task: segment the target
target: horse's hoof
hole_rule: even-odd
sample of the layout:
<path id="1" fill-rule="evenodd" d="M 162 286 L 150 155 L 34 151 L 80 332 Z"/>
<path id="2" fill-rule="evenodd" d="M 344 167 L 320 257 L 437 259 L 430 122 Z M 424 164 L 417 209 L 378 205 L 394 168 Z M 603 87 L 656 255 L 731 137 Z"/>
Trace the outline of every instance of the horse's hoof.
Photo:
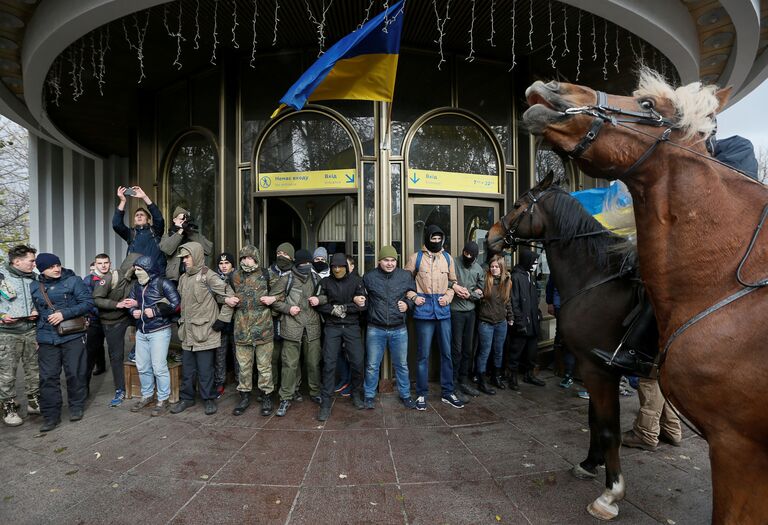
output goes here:
<path id="1" fill-rule="evenodd" d="M 580 464 L 576 464 L 571 470 L 572 475 L 578 479 L 587 480 L 595 479 L 597 476 L 597 470 L 593 473 L 583 468 Z"/>
<path id="2" fill-rule="evenodd" d="M 611 520 L 617 517 L 619 513 L 619 509 L 617 504 L 607 504 L 599 498 L 587 506 L 587 511 L 595 518 L 605 521 Z"/>

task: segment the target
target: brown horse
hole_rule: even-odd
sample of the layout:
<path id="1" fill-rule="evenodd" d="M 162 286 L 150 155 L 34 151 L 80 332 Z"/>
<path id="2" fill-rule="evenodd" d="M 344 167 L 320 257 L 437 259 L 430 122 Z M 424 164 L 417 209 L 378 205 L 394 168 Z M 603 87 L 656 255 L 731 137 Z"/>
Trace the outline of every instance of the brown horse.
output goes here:
<path id="1" fill-rule="evenodd" d="M 627 240 L 608 231 L 584 209 L 574 197 L 553 183 L 552 173 L 518 199 L 510 212 L 491 228 L 488 235 L 488 249 L 497 252 L 505 248 L 538 240 L 543 243 L 552 275 L 561 298 L 561 306 L 557 323 L 565 345 L 577 357 L 581 377 L 590 394 L 589 409 L 590 444 L 586 459 L 572 468 L 573 475 L 583 479 L 596 477 L 600 465 L 605 465 L 605 491 L 586 508 L 594 516 L 605 520 L 617 517 L 619 510 L 617 503 L 624 497 L 625 484 L 621 471 L 619 450 L 621 443 L 619 388 L 621 374 L 590 353 L 593 348 L 614 349 L 619 345 L 627 329 L 623 323 L 638 303 L 638 288 L 643 287 L 636 277 L 635 250 Z M 657 334 L 653 329 L 642 338 L 635 341 L 649 354 L 656 354 Z"/>
<path id="2" fill-rule="evenodd" d="M 530 106 L 523 118 L 532 132 L 542 136 L 558 150 L 576 159 L 581 170 L 594 177 L 624 180 L 633 196 L 641 271 L 657 317 L 663 358 L 660 380 L 665 396 L 695 424 L 709 443 L 713 491 L 713 524 L 765 524 L 768 520 L 768 421 L 762 405 L 768 397 L 768 322 L 768 292 L 765 288 L 768 263 L 768 239 L 759 233 L 768 209 L 768 187 L 711 158 L 703 143 L 715 128 L 714 115 L 725 103 L 730 91 L 694 83 L 674 89 L 653 71 L 643 69 L 634 96 L 614 96 L 573 84 L 536 82 L 525 91 Z"/>

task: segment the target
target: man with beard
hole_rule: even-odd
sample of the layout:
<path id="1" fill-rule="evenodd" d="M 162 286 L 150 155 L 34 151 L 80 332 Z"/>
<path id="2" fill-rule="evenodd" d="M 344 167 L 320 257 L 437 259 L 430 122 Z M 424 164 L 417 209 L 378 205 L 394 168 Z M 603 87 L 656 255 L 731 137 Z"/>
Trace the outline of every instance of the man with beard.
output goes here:
<path id="1" fill-rule="evenodd" d="M 458 399 L 454 392 L 452 355 L 451 354 L 451 319 L 450 304 L 454 297 L 453 287 L 456 282 L 455 264 L 453 258 L 443 248 L 445 235 L 439 226 L 433 224 L 426 228 L 423 246 L 421 250 L 411 255 L 405 268 L 415 276 L 416 292 L 410 291 L 407 296 L 415 303 L 414 320 L 417 339 L 418 360 L 417 365 L 417 394 L 416 409 L 422 411 L 427 409 L 426 398 L 428 391 L 428 362 L 433 337 L 436 333 L 441 354 L 441 370 L 440 377 L 442 402 L 459 409 L 464 408 L 464 403 Z"/>

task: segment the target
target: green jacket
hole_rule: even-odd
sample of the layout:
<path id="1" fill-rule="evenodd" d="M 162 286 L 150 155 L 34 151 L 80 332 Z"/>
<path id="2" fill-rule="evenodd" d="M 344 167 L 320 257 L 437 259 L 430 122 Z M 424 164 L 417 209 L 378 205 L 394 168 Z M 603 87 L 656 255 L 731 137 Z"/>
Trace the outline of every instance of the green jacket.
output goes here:
<path id="1" fill-rule="evenodd" d="M 451 311 L 465 312 L 475 310 L 476 304 L 481 298 L 477 293 L 478 288 L 481 292 L 484 286 L 485 272 L 481 266 L 475 260 L 468 269 L 461 260 L 458 258 L 455 266 L 458 284 L 468 289 L 470 293 L 470 299 L 462 299 L 456 294 L 450 306 Z"/>
<path id="2" fill-rule="evenodd" d="M 205 257 L 209 257 L 212 253 L 213 247 L 213 243 L 206 238 L 199 232 L 195 230 L 183 230 L 180 232 L 175 231 L 171 232 L 166 232 L 162 237 L 159 244 L 159 248 L 167 256 L 166 277 L 171 280 L 178 281 L 180 276 L 180 266 L 181 260 L 177 257 L 179 248 L 183 243 L 194 242 L 198 243 L 202 246 Z M 182 213 L 188 214 L 190 212 L 178 206 L 174 211 L 173 218 Z"/>
<path id="3" fill-rule="evenodd" d="M 300 341 L 305 330 L 309 341 L 320 338 L 322 329 L 320 314 L 308 303 L 309 297 L 316 296 L 318 285 L 313 278 L 312 274 L 303 275 L 294 269 L 291 273 L 283 276 L 277 282 L 272 293 L 277 298 L 271 307 L 281 314 L 279 328 L 279 335 L 284 339 L 291 341 Z M 301 311 L 296 317 L 289 314 L 291 306 L 299 306 Z M 286 289 L 290 276 L 292 284 L 289 292 L 286 296 Z"/>
<path id="4" fill-rule="evenodd" d="M 183 349 L 195 351 L 209 350 L 221 346 L 221 334 L 211 328 L 218 319 L 227 324 L 232 320 L 233 309 L 224 303 L 225 298 L 234 296 L 232 289 L 213 271 L 203 265 L 204 259 L 203 247 L 199 243 L 191 242 L 180 246 L 180 252 L 186 250 L 192 255 L 193 263 L 180 278 L 178 288 L 181 298 L 181 317 L 179 321 L 179 336 Z"/>
<path id="5" fill-rule="evenodd" d="M 234 315 L 234 332 L 235 344 L 246 345 L 259 345 L 272 342 L 274 334 L 271 308 L 260 303 L 261 297 L 270 295 L 269 272 L 265 280 L 265 273 L 260 266 L 261 262 L 258 250 L 253 247 L 244 247 L 239 254 L 242 259 L 244 252 L 255 259 L 258 267 L 253 271 L 247 272 L 241 267 L 233 273 L 231 279 L 235 293 L 240 300 Z"/>
<path id="6" fill-rule="evenodd" d="M 128 297 L 132 286 L 135 281 L 134 275 L 133 264 L 141 254 L 135 253 L 129 253 L 118 270 L 103 276 L 98 285 L 94 287 L 92 295 L 99 312 L 99 320 L 105 324 L 116 324 L 125 319 L 131 319 L 127 308 L 121 309 L 116 308 L 117 303 Z"/>

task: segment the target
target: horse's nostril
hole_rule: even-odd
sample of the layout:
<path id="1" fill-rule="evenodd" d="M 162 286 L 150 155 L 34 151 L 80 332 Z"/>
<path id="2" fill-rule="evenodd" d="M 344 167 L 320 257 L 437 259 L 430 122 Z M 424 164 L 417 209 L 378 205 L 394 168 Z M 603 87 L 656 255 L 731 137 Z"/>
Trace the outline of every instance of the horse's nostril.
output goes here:
<path id="1" fill-rule="evenodd" d="M 560 84 L 556 81 L 551 81 L 544 85 L 549 90 L 554 92 L 558 92 Z"/>

